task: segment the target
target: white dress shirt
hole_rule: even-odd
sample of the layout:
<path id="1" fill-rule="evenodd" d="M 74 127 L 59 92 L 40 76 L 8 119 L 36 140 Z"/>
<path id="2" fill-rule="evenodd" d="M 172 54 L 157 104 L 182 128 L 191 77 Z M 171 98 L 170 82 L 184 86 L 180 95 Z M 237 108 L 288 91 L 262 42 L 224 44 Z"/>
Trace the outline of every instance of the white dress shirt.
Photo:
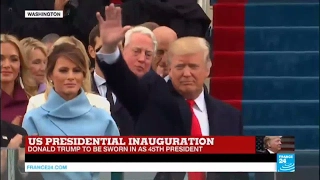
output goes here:
<path id="1" fill-rule="evenodd" d="M 170 79 L 170 76 L 168 75 L 164 77 L 164 79 L 167 83 Z"/>
<path id="2" fill-rule="evenodd" d="M 203 137 L 204 136 L 209 136 L 209 122 L 208 118 L 206 105 L 204 97 L 204 91 L 202 91 L 200 95 L 195 99 L 195 105 L 193 108 L 195 114 L 198 119 L 201 129 Z M 110 54 L 103 54 L 99 52 L 97 54 L 98 58 L 108 64 L 113 64 L 117 61 L 119 56 L 120 56 L 120 52 L 118 48 L 114 53 Z M 169 76 L 167 76 L 164 78 L 167 82 L 169 80 Z"/>
<path id="3" fill-rule="evenodd" d="M 103 84 L 106 83 L 106 80 L 100 76 L 95 72 L 94 73 L 94 80 L 95 82 L 100 95 L 101 96 L 105 97 L 106 99 L 107 87 L 107 86 Z M 116 97 L 112 92 L 112 95 L 114 103 L 116 102 Z"/>
<path id="4" fill-rule="evenodd" d="M 271 154 L 275 154 L 275 152 L 274 152 L 269 149 L 266 150 Z"/>
<path id="5" fill-rule="evenodd" d="M 199 122 L 201 129 L 202 135 L 205 136 L 209 136 L 209 123 L 207 111 L 206 104 L 204 97 L 204 91 L 202 91 L 200 95 L 194 100 L 195 102 L 195 106 L 194 104 L 193 110 Z"/>

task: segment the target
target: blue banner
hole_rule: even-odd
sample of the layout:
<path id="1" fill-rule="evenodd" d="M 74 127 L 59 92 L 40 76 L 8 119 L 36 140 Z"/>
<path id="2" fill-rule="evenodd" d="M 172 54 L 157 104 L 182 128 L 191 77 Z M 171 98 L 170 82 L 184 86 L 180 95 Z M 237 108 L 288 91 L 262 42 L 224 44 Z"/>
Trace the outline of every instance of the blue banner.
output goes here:
<path id="1" fill-rule="evenodd" d="M 277 172 L 295 172 L 295 154 L 289 153 L 287 154 L 277 154 Z"/>

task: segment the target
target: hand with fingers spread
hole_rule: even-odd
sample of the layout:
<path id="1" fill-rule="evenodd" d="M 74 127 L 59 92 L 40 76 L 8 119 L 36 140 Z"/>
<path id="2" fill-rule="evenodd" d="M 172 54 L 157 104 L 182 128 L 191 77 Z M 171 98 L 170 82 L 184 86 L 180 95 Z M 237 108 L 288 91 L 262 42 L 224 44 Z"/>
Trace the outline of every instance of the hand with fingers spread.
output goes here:
<path id="1" fill-rule="evenodd" d="M 102 41 L 102 47 L 100 51 L 103 53 L 109 54 L 115 52 L 119 42 L 123 39 L 125 34 L 130 28 L 130 26 L 128 26 L 122 27 L 122 20 L 121 9 L 120 7 L 116 7 L 113 3 L 109 5 L 111 6 L 106 6 L 105 9 L 105 21 L 104 19 L 98 11 L 96 15 L 99 24 L 100 36 L 100 37 Z"/>

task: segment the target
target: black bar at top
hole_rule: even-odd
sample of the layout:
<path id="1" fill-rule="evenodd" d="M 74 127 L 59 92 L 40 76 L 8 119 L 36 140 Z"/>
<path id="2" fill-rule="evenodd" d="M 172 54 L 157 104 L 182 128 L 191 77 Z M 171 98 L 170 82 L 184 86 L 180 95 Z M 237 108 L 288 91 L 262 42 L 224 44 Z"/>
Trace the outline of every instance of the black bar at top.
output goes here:
<path id="1" fill-rule="evenodd" d="M 277 159 L 275 154 L 177 154 L 144 154 L 146 155 L 138 154 L 78 154 L 26 154 L 25 159 L 26 162 L 276 162 Z"/>

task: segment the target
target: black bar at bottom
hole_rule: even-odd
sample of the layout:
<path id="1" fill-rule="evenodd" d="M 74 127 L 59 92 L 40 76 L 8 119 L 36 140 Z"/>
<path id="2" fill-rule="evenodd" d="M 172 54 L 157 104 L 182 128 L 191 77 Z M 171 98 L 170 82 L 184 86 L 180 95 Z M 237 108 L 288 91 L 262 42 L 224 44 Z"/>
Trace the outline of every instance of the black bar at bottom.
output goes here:
<path id="1" fill-rule="evenodd" d="M 26 162 L 276 162 L 277 159 L 275 154 L 177 154 L 142 154 L 130 154 L 69 154 L 26 154 L 25 159 Z"/>

